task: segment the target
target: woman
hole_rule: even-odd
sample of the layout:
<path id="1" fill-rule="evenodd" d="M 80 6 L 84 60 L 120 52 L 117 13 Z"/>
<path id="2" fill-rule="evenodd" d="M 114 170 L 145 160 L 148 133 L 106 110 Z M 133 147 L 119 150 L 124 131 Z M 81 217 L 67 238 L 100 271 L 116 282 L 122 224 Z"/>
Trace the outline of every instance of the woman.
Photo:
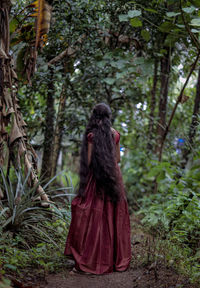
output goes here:
<path id="1" fill-rule="evenodd" d="M 130 224 L 127 203 L 121 175 L 120 169 L 117 163 L 120 161 L 120 134 L 111 127 L 111 110 L 106 104 L 100 103 L 95 106 L 85 132 L 82 145 L 80 165 L 80 180 L 78 196 L 73 199 L 72 204 L 72 219 L 66 244 L 65 255 L 72 256 L 75 261 L 75 269 L 72 271 L 80 271 L 95 274 L 100 274 L 109 273 L 115 271 L 125 271 L 129 266 L 131 258 L 130 229 Z"/>

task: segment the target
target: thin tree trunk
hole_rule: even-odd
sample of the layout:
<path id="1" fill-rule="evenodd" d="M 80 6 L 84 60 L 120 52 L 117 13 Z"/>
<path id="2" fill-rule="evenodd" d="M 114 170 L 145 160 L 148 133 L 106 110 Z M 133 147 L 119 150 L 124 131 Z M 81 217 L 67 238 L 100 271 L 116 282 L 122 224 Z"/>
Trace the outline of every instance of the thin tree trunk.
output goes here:
<path id="1" fill-rule="evenodd" d="M 150 152 L 153 148 L 152 142 L 153 136 L 154 122 L 155 114 L 154 116 L 156 104 L 156 91 L 158 79 L 158 60 L 156 57 L 154 64 L 154 71 L 153 86 L 151 92 L 150 112 L 150 116 L 149 123 L 148 133 L 149 139 L 147 144 L 147 148 Z"/>
<path id="2" fill-rule="evenodd" d="M 54 102 L 54 93 L 53 74 L 53 70 L 50 66 L 50 77 L 48 85 L 48 92 L 46 104 L 46 114 L 44 138 L 43 147 L 43 155 L 42 162 L 41 175 L 47 180 L 51 177 L 51 173 L 52 161 L 51 157 L 52 153 L 53 145 L 52 146 L 53 141 L 54 129 L 54 119 L 55 115 Z"/>
<path id="3" fill-rule="evenodd" d="M 57 164 L 58 159 L 60 151 L 62 139 L 64 122 L 64 115 L 66 100 L 67 95 L 66 90 L 66 85 L 64 82 L 61 93 L 59 105 L 55 128 L 53 145 L 52 158 L 51 177 L 52 177 L 56 174 Z"/>
<path id="4" fill-rule="evenodd" d="M 183 159 L 182 168 L 185 168 L 186 163 L 187 164 L 190 152 L 191 152 L 191 148 L 193 144 L 196 133 L 197 126 L 199 125 L 198 120 L 198 116 L 200 108 L 200 68 L 199 68 L 197 81 L 196 88 L 196 93 L 194 105 L 192 119 L 189 130 L 188 139 L 188 147 L 184 149 L 183 154 Z"/>
<path id="5" fill-rule="evenodd" d="M 161 161 L 162 157 L 162 153 L 166 137 L 167 137 L 169 130 L 170 127 L 175 114 L 177 108 L 179 103 L 182 101 L 184 91 L 194 70 L 198 62 L 200 55 L 200 51 L 198 51 L 198 53 L 194 62 L 191 67 L 190 71 L 187 77 L 179 95 L 177 98 L 176 102 L 172 111 L 167 125 L 166 126 L 162 140 L 159 153 L 159 161 Z"/>
<path id="6" fill-rule="evenodd" d="M 169 48 L 165 48 L 167 49 L 167 54 L 161 58 L 161 87 L 160 92 L 159 111 L 159 118 L 157 128 L 157 141 L 156 152 L 159 156 L 161 148 L 165 130 L 166 124 L 167 101 L 168 99 L 168 86 L 169 82 L 170 66 L 170 50 Z"/>

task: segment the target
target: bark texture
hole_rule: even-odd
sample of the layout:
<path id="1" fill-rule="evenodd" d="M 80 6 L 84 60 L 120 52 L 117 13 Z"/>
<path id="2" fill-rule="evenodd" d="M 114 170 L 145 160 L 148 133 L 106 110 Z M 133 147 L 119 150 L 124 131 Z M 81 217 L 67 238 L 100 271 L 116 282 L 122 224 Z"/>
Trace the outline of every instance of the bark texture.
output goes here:
<path id="1" fill-rule="evenodd" d="M 182 88 L 178 97 L 177 98 L 176 102 L 169 118 L 168 124 L 167 124 L 165 129 L 164 132 L 161 143 L 159 151 L 159 161 L 163 160 L 162 159 L 162 153 L 165 141 L 167 136 L 173 119 L 177 108 L 179 104 L 179 103 L 183 103 L 186 101 L 187 97 L 186 96 L 186 100 L 184 96 L 184 91 L 194 70 L 199 60 L 200 55 L 200 51 L 198 51 L 198 53 L 194 62 L 191 66 L 190 72 L 189 73 Z"/>
<path id="2" fill-rule="evenodd" d="M 158 117 L 159 117 L 157 128 L 157 141 L 156 152 L 159 156 L 160 152 L 166 126 L 166 116 L 167 110 L 168 90 L 169 81 L 170 69 L 170 49 L 166 47 L 167 52 L 166 55 L 161 58 L 161 64 L 160 62 L 161 68 L 161 74 L 160 79 L 161 85 L 160 92 L 159 109 L 159 113 Z"/>
<path id="3" fill-rule="evenodd" d="M 50 77 L 48 85 L 48 91 L 46 105 L 46 111 L 45 130 L 44 134 L 43 151 L 42 166 L 41 173 L 42 177 L 43 177 L 47 180 L 51 177 L 51 173 L 52 161 L 51 157 L 52 153 L 53 146 L 54 128 L 55 111 L 54 106 L 54 93 L 53 74 L 53 70 L 50 66 Z"/>
<path id="4" fill-rule="evenodd" d="M 67 93 L 66 92 L 66 84 L 63 84 L 61 95 L 60 94 L 60 99 L 58 111 L 55 128 L 53 145 L 52 158 L 51 177 L 53 177 L 56 173 L 57 163 L 60 151 L 62 139 L 64 123 L 64 117 L 66 102 Z"/>
<path id="5" fill-rule="evenodd" d="M 154 71 L 153 86 L 151 92 L 150 112 L 149 126 L 148 131 L 149 140 L 148 141 L 147 148 L 150 152 L 153 148 L 152 141 L 153 137 L 154 123 L 155 116 L 156 98 L 156 91 L 158 79 L 158 61 L 159 60 L 155 59 L 154 66 Z"/>
<path id="6" fill-rule="evenodd" d="M 26 135 L 26 124 L 23 119 L 22 115 L 20 111 L 19 101 L 17 98 L 17 92 L 18 88 L 17 81 L 17 76 L 13 68 L 14 64 L 12 56 L 9 54 L 10 44 L 9 15 L 11 3 L 4 0 L 0 2 L 0 80 L 0 166 L 7 168 L 7 176 L 9 176 L 9 169 L 12 164 L 18 174 L 23 168 L 26 176 L 29 172 L 28 183 L 30 187 L 37 186 L 37 192 L 41 197 L 42 200 L 48 201 L 48 198 L 41 186 L 38 185 L 36 155 L 31 145 L 28 143 Z M 20 197 L 19 193 L 16 197 L 16 204 Z M 2 191 L 0 191 L 0 197 L 4 197 Z M 9 157 L 5 157 L 8 153 Z"/>
<path id="7" fill-rule="evenodd" d="M 192 119 L 189 130 L 188 137 L 188 146 L 184 149 L 183 153 L 183 157 L 182 168 L 185 168 L 186 163 L 187 164 L 189 157 L 189 153 L 190 155 L 191 151 L 194 141 L 196 133 L 197 127 L 199 124 L 198 120 L 198 116 L 200 109 L 200 68 L 199 68 L 197 81 L 196 88 L 196 93 L 194 105 Z"/>

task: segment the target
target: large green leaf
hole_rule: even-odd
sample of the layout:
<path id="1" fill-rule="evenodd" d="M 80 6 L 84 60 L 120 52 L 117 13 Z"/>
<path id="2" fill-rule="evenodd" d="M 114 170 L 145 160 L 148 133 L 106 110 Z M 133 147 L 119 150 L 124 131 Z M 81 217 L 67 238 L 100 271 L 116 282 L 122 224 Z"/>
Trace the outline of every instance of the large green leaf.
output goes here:
<path id="1" fill-rule="evenodd" d="M 190 7 L 183 8 L 182 10 L 186 13 L 190 14 L 194 12 L 196 9 L 194 6 L 190 6 Z"/>
<path id="2" fill-rule="evenodd" d="M 110 63 L 112 67 L 118 68 L 119 69 L 123 69 L 127 63 L 127 61 L 125 60 L 119 60 L 117 61 L 111 61 L 111 63 Z"/>
<path id="3" fill-rule="evenodd" d="M 19 24 L 17 20 L 14 18 L 10 21 L 9 25 L 10 29 L 10 33 L 12 34 L 16 29 Z"/>
<path id="4" fill-rule="evenodd" d="M 159 27 L 159 30 L 162 32 L 169 33 L 175 26 L 175 25 L 168 21 L 163 22 Z"/>
<path id="5" fill-rule="evenodd" d="M 142 30 L 141 32 L 141 36 L 142 36 L 144 40 L 148 42 L 150 39 L 150 33 L 146 30 Z"/>
<path id="6" fill-rule="evenodd" d="M 105 82 L 109 85 L 113 85 L 115 81 L 115 79 L 113 78 L 106 78 L 105 80 L 104 78 L 104 82 Z"/>
<path id="7" fill-rule="evenodd" d="M 128 16 L 131 18 L 133 18 L 141 15 L 141 11 L 139 10 L 132 10 L 128 11 Z"/>
<path id="8" fill-rule="evenodd" d="M 119 21 L 122 22 L 128 21 L 128 15 L 126 14 L 122 14 L 120 15 L 119 16 Z"/>
<path id="9" fill-rule="evenodd" d="M 181 14 L 180 12 L 167 12 L 166 15 L 168 17 L 173 17 L 177 16 Z"/>
<path id="10" fill-rule="evenodd" d="M 196 26 L 200 26 L 200 18 L 194 18 L 193 20 L 192 18 L 191 25 Z"/>
<path id="11" fill-rule="evenodd" d="M 142 27 L 142 23 L 138 18 L 134 18 L 130 20 L 131 25 L 134 27 Z"/>

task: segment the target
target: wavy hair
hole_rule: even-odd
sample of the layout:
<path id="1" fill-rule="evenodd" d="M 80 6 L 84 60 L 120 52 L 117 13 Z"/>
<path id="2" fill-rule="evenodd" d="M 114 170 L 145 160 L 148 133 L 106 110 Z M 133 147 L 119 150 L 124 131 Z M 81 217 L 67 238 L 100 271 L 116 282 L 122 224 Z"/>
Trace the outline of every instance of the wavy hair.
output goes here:
<path id="1" fill-rule="evenodd" d="M 103 103 L 95 105 L 92 114 L 90 118 L 83 138 L 80 159 L 80 172 L 79 170 L 80 180 L 78 194 L 79 196 L 84 197 L 85 191 L 86 186 L 91 172 L 96 181 L 96 191 L 99 196 L 103 196 L 103 194 L 109 196 L 110 200 L 114 202 L 119 200 L 120 194 L 120 186 L 118 182 L 117 172 L 116 165 L 116 154 L 115 135 L 113 135 L 111 128 L 111 110 L 109 106 Z M 88 134 L 92 133 L 92 149 L 91 162 L 89 166 L 88 162 Z"/>

